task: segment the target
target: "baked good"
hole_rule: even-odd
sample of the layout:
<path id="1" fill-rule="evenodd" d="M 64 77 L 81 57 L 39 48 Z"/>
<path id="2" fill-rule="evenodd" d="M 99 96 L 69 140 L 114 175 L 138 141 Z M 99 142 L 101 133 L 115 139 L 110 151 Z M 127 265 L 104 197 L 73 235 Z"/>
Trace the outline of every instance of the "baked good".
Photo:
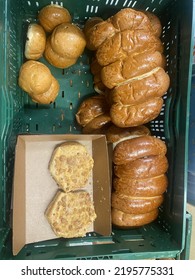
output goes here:
<path id="1" fill-rule="evenodd" d="M 83 127 L 82 132 L 82 133 L 87 134 L 94 134 L 95 131 L 98 135 L 99 134 L 98 131 L 101 132 L 103 132 L 102 128 L 104 128 L 105 131 L 107 129 L 105 128 L 111 124 L 111 119 L 109 114 L 107 113 L 106 113 L 98 116 L 93 119 L 87 124 Z"/>
<path id="2" fill-rule="evenodd" d="M 122 128 L 118 127 L 113 124 L 107 129 L 106 134 L 106 138 L 108 142 L 114 143 L 118 143 L 122 141 L 143 135 L 150 135 L 150 130 L 145 126 L 144 125 L 135 127 L 127 128 Z"/>
<path id="3" fill-rule="evenodd" d="M 123 177 L 134 178 L 138 178 L 142 179 L 154 177 L 164 174 L 167 171 L 168 167 L 168 162 L 166 157 L 161 155 L 157 156 L 148 156 L 137 159 L 125 164 L 117 165 L 114 166 L 114 175 L 120 178 Z"/>
<path id="4" fill-rule="evenodd" d="M 36 23 L 32 23 L 28 26 L 27 35 L 25 46 L 25 50 L 24 53 L 26 58 L 30 60 L 37 60 L 42 56 L 45 49 L 46 41 L 46 35 L 44 30 L 42 26 Z"/>
<path id="5" fill-rule="evenodd" d="M 163 105 L 163 99 L 160 97 L 154 97 L 153 99 L 149 99 L 144 102 L 136 104 L 130 105 L 124 105 L 120 103 L 115 103 L 111 106 L 110 113 L 111 119 L 113 123 L 117 126 L 122 127 L 132 127 L 137 126 L 148 123 L 149 122 L 154 119 L 159 115 Z"/>
<path id="6" fill-rule="evenodd" d="M 62 23 L 69 23 L 72 21 L 71 16 L 68 10 L 65 8 L 59 5 L 55 4 L 51 4 L 46 6 L 41 9 L 38 15 L 38 19 L 41 25 L 42 25 L 46 32 L 52 32 L 55 27 Z"/>
<path id="7" fill-rule="evenodd" d="M 93 223 L 96 218 L 96 215 L 93 203 L 88 192 L 82 191 L 65 193 L 61 191 L 58 191 L 46 210 L 45 215 L 52 229 L 57 236 L 67 238 L 80 237 L 84 237 L 89 230 L 89 226 Z"/>
<path id="8" fill-rule="evenodd" d="M 46 44 L 44 55 L 44 56 L 49 63 L 54 66 L 58 68 L 66 68 L 71 66 L 75 64 L 77 60 L 77 58 L 70 58 L 65 56 L 61 56 L 55 52 L 53 50 L 51 47 L 51 37 L 48 37 Z"/>
<path id="9" fill-rule="evenodd" d="M 143 11 L 144 14 L 149 18 L 152 28 L 153 31 L 155 36 L 160 37 L 162 32 L 162 25 L 158 17 L 153 13 L 149 11 Z"/>
<path id="10" fill-rule="evenodd" d="M 103 19 L 99 17 L 91 17 L 93 18 L 89 18 L 85 23 L 83 30 L 84 33 L 87 41 L 86 47 L 89 49 L 92 49 L 93 51 L 93 45 L 90 45 L 90 35 L 92 30 L 95 25 L 101 22 L 103 22 Z"/>
<path id="11" fill-rule="evenodd" d="M 84 127 L 86 125 L 91 121 L 98 116 L 108 112 L 109 108 L 104 96 L 102 95 L 97 95 L 87 98 L 81 102 L 81 103 L 76 114 L 76 117 L 77 123 Z"/>
<path id="12" fill-rule="evenodd" d="M 111 204 L 113 208 L 117 209 L 124 212 L 124 213 L 133 214 L 141 214 L 149 212 L 157 208 L 162 204 L 163 200 L 163 195 L 156 196 L 152 197 L 144 196 L 146 197 L 139 197 L 124 195 L 123 193 L 119 193 L 113 192 L 112 195 L 112 200 Z"/>
<path id="13" fill-rule="evenodd" d="M 49 90 L 50 87 L 52 82 L 52 75 L 48 67 L 42 63 L 37 61 L 36 61 L 31 60 L 27 61 L 21 66 L 19 74 L 19 86 L 25 91 L 31 95 L 36 94 L 41 94 Z"/>
<path id="14" fill-rule="evenodd" d="M 61 144 L 55 148 L 52 154 L 51 159 L 49 165 L 49 171 L 53 178 L 61 189 L 67 192 L 80 189 L 85 187 L 89 179 L 94 163 L 93 159 L 84 145 L 83 145 L 78 142 L 72 141 L 68 141 L 62 144 Z"/>
<path id="15" fill-rule="evenodd" d="M 157 196 L 162 194 L 166 191 L 168 184 L 167 176 L 164 174 L 158 176 L 146 178 L 145 179 L 141 178 L 131 178 L 123 176 L 124 177 L 115 177 L 113 180 L 113 187 L 116 193 L 117 192 L 122 193 L 125 195 L 129 196 L 142 197 Z"/>
<path id="16" fill-rule="evenodd" d="M 52 33 L 50 42 L 51 44 L 51 48 L 52 48 L 54 52 L 63 57 L 66 57 L 72 59 L 78 58 L 83 52 L 85 48 L 86 44 L 86 40 L 84 34 L 80 28 L 74 24 L 68 23 L 62 23 L 55 28 Z"/>
<path id="17" fill-rule="evenodd" d="M 114 208 L 113 207 L 111 213 L 112 217 L 112 221 L 113 225 L 117 226 L 121 228 L 126 228 L 139 227 L 150 223 L 157 219 L 158 215 L 158 211 L 159 212 L 157 208 L 150 212 L 145 213 L 141 214 L 130 214 L 124 213 L 124 212 Z"/>
<path id="18" fill-rule="evenodd" d="M 126 59 L 122 60 L 122 59 L 108 65 L 102 68 L 101 73 L 101 79 L 104 84 L 107 88 L 111 89 L 131 79 L 141 75 L 145 74 L 150 71 L 157 67 L 163 67 L 164 65 L 164 61 L 163 56 L 160 52 L 156 51 L 154 52 L 134 53 L 128 56 Z"/>
<path id="19" fill-rule="evenodd" d="M 120 103 L 126 105 L 130 105 L 140 103 L 145 101 L 151 98 L 163 96 L 166 92 L 167 91 L 170 84 L 170 80 L 169 75 L 165 72 L 163 68 L 159 67 L 156 67 L 151 71 L 142 76 L 136 77 L 132 79 L 131 80 L 113 88 L 110 93 L 110 97 L 112 101 L 112 103 Z"/>
<path id="20" fill-rule="evenodd" d="M 111 37 L 118 32 L 120 32 L 124 30 L 148 30 L 152 32 L 153 30 L 149 18 L 143 13 L 130 8 L 124 8 L 126 9 L 121 9 L 120 11 L 104 21 L 96 24 L 92 27 L 90 31 L 90 35 L 88 38 L 88 46 L 89 46 L 91 50 L 97 50 L 97 49 L 107 38 Z"/>
<path id="21" fill-rule="evenodd" d="M 134 53 L 151 52 L 158 51 L 162 53 L 163 51 L 163 45 L 160 39 L 151 32 L 143 30 L 125 30 L 121 32 L 118 32 L 114 35 L 106 40 L 101 44 L 97 50 L 96 55 L 97 60 L 100 65 L 105 66 L 118 60 L 127 58 L 130 54 Z"/>
<path id="22" fill-rule="evenodd" d="M 20 87 L 31 97 L 33 101 L 42 104 L 49 104 L 53 102 L 56 98 L 58 94 L 60 87 L 58 82 L 53 76 L 50 71 L 48 67 L 42 63 L 33 60 L 29 60 L 22 65 L 20 69 L 18 82 Z"/>
<path id="23" fill-rule="evenodd" d="M 53 103 L 58 95 L 60 87 L 59 83 L 52 75 L 52 82 L 50 87 L 48 91 L 43 93 L 43 94 L 36 95 L 36 94 L 31 95 L 33 101 L 40 104 L 49 104 Z"/>
<path id="24" fill-rule="evenodd" d="M 160 139 L 153 136 L 146 135 L 135 138 L 126 140 L 122 142 L 121 142 L 115 147 L 113 157 L 113 162 L 118 165 L 120 165 L 125 164 L 144 157 L 151 156 L 155 156 L 159 155 L 163 156 L 165 155 L 167 151 L 166 144 Z"/>

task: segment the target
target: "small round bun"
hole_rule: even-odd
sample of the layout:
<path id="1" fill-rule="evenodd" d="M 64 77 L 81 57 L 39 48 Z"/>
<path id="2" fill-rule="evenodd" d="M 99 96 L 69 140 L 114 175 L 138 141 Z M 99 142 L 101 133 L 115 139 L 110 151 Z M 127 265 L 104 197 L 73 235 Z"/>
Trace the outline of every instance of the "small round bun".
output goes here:
<path id="1" fill-rule="evenodd" d="M 63 57 L 59 55 L 55 52 L 53 50 L 51 47 L 51 43 L 50 42 L 51 38 L 50 37 L 47 39 L 45 51 L 44 54 L 44 56 L 49 63 L 54 66 L 58 68 L 66 68 L 71 66 L 75 64 L 77 60 L 77 58 L 73 58 Z"/>
<path id="2" fill-rule="evenodd" d="M 46 32 L 52 32 L 55 27 L 62 23 L 66 23 L 66 22 L 70 23 L 72 21 L 71 16 L 68 10 L 60 5 L 52 4 L 53 5 L 44 6 L 46 7 L 42 8 L 38 15 L 38 18 L 41 25 L 42 25 Z"/>
<path id="3" fill-rule="evenodd" d="M 112 208 L 112 212 L 111 213 L 112 217 L 112 221 L 113 225 L 114 225 L 121 228 L 126 228 L 139 227 L 150 223 L 157 219 L 158 215 L 158 209 L 154 209 L 153 211 L 147 213 L 141 214 L 130 214 L 124 213 L 124 212 L 114 208 Z"/>
<path id="4" fill-rule="evenodd" d="M 42 56 L 45 49 L 46 41 L 46 35 L 44 30 L 41 25 L 35 23 L 31 23 L 28 28 L 27 35 L 27 37 L 25 47 L 25 57 L 30 60 L 32 59 L 35 60 L 39 59 Z"/>
<path id="5" fill-rule="evenodd" d="M 60 86 L 59 85 L 58 81 L 53 77 L 52 78 L 52 82 L 51 86 L 48 91 L 43 93 L 44 94 L 35 95 L 35 93 L 32 97 L 32 100 L 37 103 L 42 104 L 50 104 L 54 102 L 58 94 Z"/>
<path id="6" fill-rule="evenodd" d="M 29 60 L 22 65 L 20 69 L 19 78 L 19 86 L 30 95 L 37 94 L 41 94 L 48 91 L 52 83 L 52 75 L 48 67 L 42 63 L 37 61 Z"/>
<path id="7" fill-rule="evenodd" d="M 64 23 L 59 25 L 54 29 L 54 30 L 51 37 L 51 46 L 54 52 L 55 52 L 59 55 L 64 57 L 64 56 L 69 58 L 72 59 L 78 58 L 83 52 L 85 48 L 86 44 L 86 42 L 84 34 L 79 27 L 73 24 L 69 23 Z"/>

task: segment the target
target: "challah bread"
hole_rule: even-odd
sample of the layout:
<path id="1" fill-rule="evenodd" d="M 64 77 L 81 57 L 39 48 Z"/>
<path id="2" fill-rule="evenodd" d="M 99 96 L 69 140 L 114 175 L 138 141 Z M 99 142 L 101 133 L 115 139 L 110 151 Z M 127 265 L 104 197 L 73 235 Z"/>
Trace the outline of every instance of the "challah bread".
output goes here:
<path id="1" fill-rule="evenodd" d="M 167 172 L 168 166 L 168 161 L 166 157 L 161 155 L 157 156 L 148 156 L 134 160 L 128 163 L 120 165 L 115 165 L 114 168 L 114 175 L 120 178 L 122 177 L 135 178 L 149 178 L 158 176 L 163 174 Z"/>
<path id="2" fill-rule="evenodd" d="M 121 193 L 117 193 L 115 191 L 112 195 L 112 201 L 111 203 L 113 208 L 114 208 L 129 214 L 141 214 L 149 212 L 157 208 L 162 204 L 163 200 L 163 195 L 156 196 L 152 197 L 146 197 L 148 196 L 142 197 L 128 196 Z"/>
<path id="3" fill-rule="evenodd" d="M 110 91 L 110 97 L 113 103 L 118 103 L 126 105 L 135 104 L 146 101 L 147 99 L 156 97 L 160 97 L 164 95 L 168 89 L 168 88 L 170 84 L 170 80 L 169 75 L 165 72 L 163 68 L 159 67 L 157 67 L 148 73 L 130 80 L 130 81 L 115 87 Z"/>
<path id="4" fill-rule="evenodd" d="M 46 35 L 44 30 L 42 26 L 36 23 L 32 23 L 28 26 L 27 35 L 25 46 L 25 50 L 24 53 L 26 58 L 30 60 L 37 60 L 42 56 L 45 49 L 46 41 Z"/>
<path id="5" fill-rule="evenodd" d="M 128 82 L 128 80 L 147 73 L 157 67 L 164 67 L 164 61 L 163 56 L 160 52 L 156 51 L 154 52 L 135 53 L 130 55 L 124 60 L 119 60 L 106 66 L 102 68 L 101 73 L 101 79 L 105 86 L 111 89 L 120 84 L 126 82 Z"/>
<path id="6" fill-rule="evenodd" d="M 134 179 L 123 176 L 124 177 L 115 177 L 113 180 L 113 187 L 116 193 L 118 192 L 128 196 L 143 197 L 147 196 L 145 197 L 157 196 L 162 194 L 166 191 L 168 184 L 167 176 L 164 174 L 158 176 L 146 178 L 145 179 L 141 178 L 134 178 Z"/>
<path id="7" fill-rule="evenodd" d="M 88 39 L 88 47 L 92 50 L 97 50 L 98 48 L 106 39 L 111 37 L 118 32 L 120 32 L 126 30 L 145 30 L 153 32 L 152 27 L 152 26 L 148 17 L 143 13 L 130 8 L 126 8 L 121 10 L 117 13 L 111 17 L 104 21 L 96 24 L 91 28 L 90 33 Z"/>
<path id="8" fill-rule="evenodd" d="M 112 224 L 118 227 L 123 228 L 128 228 L 139 227 L 150 223 L 157 219 L 159 210 L 157 209 L 159 208 L 154 209 L 153 211 L 141 214 L 130 214 L 124 213 L 124 212 L 114 208 L 112 208 L 111 212 L 112 220 Z"/>
<path id="9" fill-rule="evenodd" d="M 116 61 L 120 59 L 126 59 L 130 54 L 135 53 L 151 52 L 158 51 L 161 53 L 163 52 L 163 45 L 160 39 L 156 37 L 153 33 L 143 30 L 124 30 L 126 31 L 119 32 L 110 38 L 109 38 L 102 43 L 97 50 L 96 55 L 97 60 L 100 65 L 105 66 Z"/>
<path id="10" fill-rule="evenodd" d="M 121 142 L 115 147 L 113 157 L 113 162 L 118 165 L 125 164 L 144 157 L 151 156 L 155 156 L 160 155 L 164 156 L 166 154 L 167 150 L 165 143 L 160 139 L 153 136 L 148 135 L 144 135 L 137 138 L 130 139 L 125 141 Z"/>
<path id="11" fill-rule="evenodd" d="M 87 124 L 83 127 L 82 132 L 82 133 L 87 134 L 94 134 L 94 132 L 102 131 L 102 128 L 107 129 L 105 128 L 111 124 L 111 119 L 109 114 L 107 113 L 106 113 L 98 116 L 93 119 Z"/>
<path id="12" fill-rule="evenodd" d="M 159 97 L 154 97 L 153 99 L 149 99 L 144 102 L 133 105 L 124 105 L 120 103 L 115 103 L 111 106 L 110 113 L 111 119 L 113 123 L 117 126 L 122 127 L 132 127 L 137 126 L 148 123 L 150 121 L 154 119 L 159 115 L 163 105 L 163 99 Z"/>
<path id="13" fill-rule="evenodd" d="M 74 24 L 68 23 L 62 23 L 55 28 L 52 33 L 50 43 L 52 48 L 54 52 L 63 57 L 65 56 L 66 57 L 72 59 L 78 58 L 83 52 L 86 45 L 86 40 L 84 35 L 82 31 L 79 27 Z"/>
<path id="14" fill-rule="evenodd" d="M 51 4 L 53 5 L 48 5 L 42 8 L 39 13 L 38 15 L 38 19 L 41 25 L 42 25 L 46 32 L 52 32 L 55 27 L 62 23 L 70 23 L 72 20 L 71 16 L 68 10 L 65 8 L 61 6 L 56 4 Z"/>
<path id="15" fill-rule="evenodd" d="M 48 37 L 47 39 L 46 46 L 44 54 L 44 56 L 49 63 L 54 66 L 58 68 L 66 68 L 71 66 L 75 64 L 77 60 L 77 58 L 73 58 L 65 57 L 59 55 L 55 52 L 53 50 L 51 46 L 51 37 Z"/>
<path id="16" fill-rule="evenodd" d="M 153 31 L 155 36 L 160 37 L 162 32 L 162 25 L 159 19 L 154 13 L 147 11 L 143 11 L 144 14 L 149 18 L 152 28 Z"/>
<path id="17" fill-rule="evenodd" d="M 93 18 L 89 18 L 86 22 L 84 26 L 83 31 L 85 35 L 87 43 L 86 46 L 87 48 L 93 50 L 93 45 L 90 45 L 90 35 L 94 26 L 101 22 L 103 22 L 103 19 L 99 17 L 91 17 Z"/>

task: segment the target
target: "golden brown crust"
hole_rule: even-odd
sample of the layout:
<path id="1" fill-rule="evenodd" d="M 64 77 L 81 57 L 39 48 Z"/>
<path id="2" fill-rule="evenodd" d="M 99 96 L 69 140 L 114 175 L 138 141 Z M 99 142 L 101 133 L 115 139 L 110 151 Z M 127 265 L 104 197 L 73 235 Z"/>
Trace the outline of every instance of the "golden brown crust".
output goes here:
<path id="1" fill-rule="evenodd" d="M 168 167 L 168 161 L 166 157 L 161 155 L 159 156 L 149 156 L 137 159 L 125 164 L 119 165 L 115 165 L 114 168 L 114 175 L 120 178 L 128 177 L 130 179 L 142 179 L 155 177 L 163 174 L 167 171 Z M 134 139 L 138 139 L 139 137 L 138 138 L 134 138 Z"/>
<path id="2" fill-rule="evenodd" d="M 78 58 L 83 52 L 86 45 L 86 40 L 84 35 L 82 31 L 79 27 L 74 24 L 68 23 L 62 23 L 55 28 L 52 33 L 50 42 L 53 50 L 55 52 L 59 55 L 63 57 L 65 56 L 65 57 L 73 59 Z"/>
<path id="3" fill-rule="evenodd" d="M 149 18 L 152 28 L 153 31 L 155 36 L 160 37 L 162 32 L 162 27 L 161 23 L 159 19 L 155 14 L 148 11 L 143 11 L 144 14 Z"/>
<path id="4" fill-rule="evenodd" d="M 108 112 L 109 108 L 104 96 L 102 95 L 96 95 L 98 96 L 93 96 L 85 99 L 80 105 L 76 114 L 76 119 L 79 125 L 84 126 L 86 125 L 96 117 L 105 113 Z"/>
<path id="5" fill-rule="evenodd" d="M 61 189 L 67 192 L 84 188 L 88 181 L 93 167 L 94 162 L 92 156 L 88 152 L 85 146 L 77 142 L 72 141 L 68 141 L 55 148 L 52 154 L 51 159 L 49 165 L 49 170 L 53 178 Z"/>
<path id="6" fill-rule="evenodd" d="M 95 130 L 97 132 L 99 130 L 100 130 L 104 127 L 105 130 L 105 127 L 111 123 L 111 119 L 109 114 L 104 114 L 100 115 L 91 120 L 82 130 L 82 133 L 86 134 L 90 134 L 91 132 L 93 135 Z"/>
<path id="7" fill-rule="evenodd" d="M 160 139 L 153 136 L 146 135 L 138 137 L 121 142 L 115 147 L 113 157 L 113 162 L 118 165 L 125 164 L 135 160 L 138 159 L 148 156 L 153 156 L 160 155 L 164 156 L 165 155 L 167 151 L 166 144 Z"/>
<path id="8" fill-rule="evenodd" d="M 163 52 L 163 45 L 160 39 L 156 37 L 153 33 L 143 30 L 124 30 L 126 31 L 119 32 L 110 38 L 106 39 L 97 50 L 96 55 L 97 60 L 100 65 L 105 66 L 118 60 L 127 58 L 130 54 L 135 53 L 142 53 L 148 51 L 152 52 L 156 51 Z"/>
<path id="9" fill-rule="evenodd" d="M 120 103 L 125 105 L 130 104 L 135 104 L 146 101 L 147 99 L 155 97 L 160 97 L 164 95 L 168 89 L 170 84 L 170 80 L 169 75 L 165 72 L 163 68 L 159 67 L 154 69 L 146 75 L 141 77 L 138 79 L 133 79 L 129 82 L 116 87 L 110 92 L 110 97 L 112 101 L 112 103 Z"/>
<path id="10" fill-rule="evenodd" d="M 154 209 L 153 211 L 147 213 L 141 214 L 128 214 L 114 208 L 112 208 L 112 212 L 111 213 L 112 217 L 112 221 L 113 225 L 123 228 L 128 228 L 142 226 L 152 222 L 153 221 L 158 217 L 158 209 Z"/>
<path id="11" fill-rule="evenodd" d="M 28 28 L 27 33 L 27 37 L 25 45 L 25 57 L 30 60 L 36 60 L 42 57 L 43 53 L 45 49 L 46 41 L 46 35 L 44 30 L 41 25 L 40 25 L 36 23 L 31 23 Z"/>
<path id="12" fill-rule="evenodd" d="M 114 87 L 126 82 L 131 79 L 147 73 L 157 67 L 162 67 L 164 62 L 163 61 L 163 57 L 161 53 L 157 51 L 153 52 L 136 53 L 131 55 L 129 55 L 126 59 L 122 60 L 119 60 L 106 66 L 102 68 L 101 73 L 101 79 L 105 86 L 111 89 Z"/>
<path id="13" fill-rule="evenodd" d="M 91 199 L 89 193 L 84 191 L 76 192 L 65 193 L 60 191 L 58 191 L 46 210 L 45 215 L 51 227 L 55 234 L 59 237 L 69 238 L 76 237 L 84 237 L 89 230 L 89 226 L 95 221 L 96 215 L 92 200 Z"/>
<path id="14" fill-rule="evenodd" d="M 153 99 L 149 99 L 144 102 L 133 105 L 124 105 L 120 103 L 115 103 L 111 106 L 110 113 L 111 119 L 113 123 L 117 126 L 122 127 L 131 127 L 138 126 L 144 124 L 145 124 L 156 118 L 159 114 L 162 108 L 163 104 L 163 99 L 159 97 L 154 97 Z"/>
<path id="15" fill-rule="evenodd" d="M 157 196 L 162 194 L 166 191 L 168 184 L 167 176 L 163 173 L 162 175 L 154 177 L 143 179 L 132 179 L 127 177 L 123 177 L 119 178 L 115 177 L 113 181 L 113 187 L 117 194 L 118 193 L 122 193 L 125 195 L 129 196 L 144 197 Z"/>
<path id="16" fill-rule="evenodd" d="M 127 128 L 122 128 L 118 127 L 113 124 L 107 129 L 106 133 L 106 137 L 108 142 L 115 143 L 120 141 L 129 137 L 136 136 L 146 135 L 150 135 L 150 130 L 145 126 L 144 125 L 135 127 Z"/>
<path id="17" fill-rule="evenodd" d="M 149 212 L 157 208 L 162 204 L 163 200 L 163 195 L 156 196 L 152 197 L 140 197 L 128 196 L 121 193 L 117 193 L 115 192 L 113 193 L 112 194 L 112 200 L 111 204 L 113 208 L 117 209 L 124 212 L 124 213 L 133 214 L 141 214 Z"/>
<path id="18" fill-rule="evenodd" d="M 66 23 L 66 22 L 70 23 L 72 21 L 71 16 L 68 10 L 59 5 L 53 4 L 52 5 L 48 5 L 41 9 L 38 15 L 38 18 L 41 25 L 42 25 L 46 32 L 50 32 L 58 25 L 62 23 Z"/>
<path id="19" fill-rule="evenodd" d="M 44 56 L 49 63 L 54 66 L 58 68 L 66 68 L 71 66 L 75 64 L 77 60 L 77 58 L 73 58 L 65 57 L 65 56 L 63 57 L 59 55 L 55 52 L 53 50 L 51 47 L 51 37 L 48 37 L 46 44 L 45 53 L 44 51 Z"/>

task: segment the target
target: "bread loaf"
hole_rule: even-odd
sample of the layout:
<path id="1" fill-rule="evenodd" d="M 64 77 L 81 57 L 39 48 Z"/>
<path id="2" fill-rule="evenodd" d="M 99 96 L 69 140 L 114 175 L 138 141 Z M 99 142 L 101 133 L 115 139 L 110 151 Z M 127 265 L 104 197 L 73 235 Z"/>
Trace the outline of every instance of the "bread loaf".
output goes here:
<path id="1" fill-rule="evenodd" d="M 154 13 L 147 11 L 143 11 L 144 14 L 149 18 L 152 28 L 153 31 L 155 36 L 160 37 L 162 32 L 162 27 L 161 23 L 159 19 Z"/>
<path id="2" fill-rule="evenodd" d="M 153 33 L 143 30 L 124 30 L 126 31 L 119 32 L 114 35 L 106 40 L 101 44 L 97 50 L 96 56 L 97 60 L 100 65 L 105 66 L 118 60 L 122 59 L 126 59 L 130 54 L 135 53 L 152 52 L 156 51 L 163 52 L 163 45 L 160 39 L 156 37 Z"/>
<path id="3" fill-rule="evenodd" d="M 32 23 L 28 26 L 27 35 L 25 46 L 25 57 L 30 60 L 37 60 L 42 56 L 45 49 L 46 43 L 46 35 L 44 30 L 41 25 L 40 25 L 36 23 Z"/>
<path id="4" fill-rule="evenodd" d="M 89 194 L 85 191 L 72 192 L 66 193 L 58 191 L 53 199 L 48 206 L 45 212 L 45 215 L 50 225 L 56 236 L 65 238 L 82 237 L 86 235 L 89 230 L 89 226 L 93 223 L 96 218 L 96 215 L 93 203 L 91 199 Z"/>
<path id="5" fill-rule="evenodd" d="M 114 208 L 112 208 L 112 212 L 111 213 L 112 217 L 112 221 L 113 225 L 114 225 L 121 228 L 128 228 L 139 227 L 150 223 L 157 219 L 158 215 L 158 211 L 159 212 L 157 208 L 150 212 L 145 213 L 141 214 L 130 214 L 124 213 L 124 212 Z"/>
<path id="6" fill-rule="evenodd" d="M 58 185 L 60 189 L 61 189 L 67 192 L 84 188 L 87 183 L 89 179 L 90 173 L 92 170 L 94 162 L 92 156 L 88 152 L 85 146 L 77 142 L 72 141 L 68 141 L 56 147 L 52 154 L 51 159 L 49 165 L 49 170 L 51 175 Z"/>
<path id="7" fill-rule="evenodd" d="M 110 115 L 105 113 L 98 116 L 93 119 L 87 124 L 86 124 L 82 130 L 82 133 L 87 134 L 94 134 L 94 132 L 98 133 L 99 135 L 98 131 L 99 131 L 103 132 L 102 128 L 106 129 L 107 126 L 110 125 L 111 121 Z"/>
<path id="8" fill-rule="evenodd" d="M 71 16 L 68 10 L 65 8 L 61 6 L 56 4 L 51 4 L 53 5 L 48 5 L 42 8 L 39 13 L 38 15 L 38 19 L 41 25 L 42 25 L 46 32 L 52 32 L 55 27 L 62 23 L 69 23 L 72 21 Z"/>

